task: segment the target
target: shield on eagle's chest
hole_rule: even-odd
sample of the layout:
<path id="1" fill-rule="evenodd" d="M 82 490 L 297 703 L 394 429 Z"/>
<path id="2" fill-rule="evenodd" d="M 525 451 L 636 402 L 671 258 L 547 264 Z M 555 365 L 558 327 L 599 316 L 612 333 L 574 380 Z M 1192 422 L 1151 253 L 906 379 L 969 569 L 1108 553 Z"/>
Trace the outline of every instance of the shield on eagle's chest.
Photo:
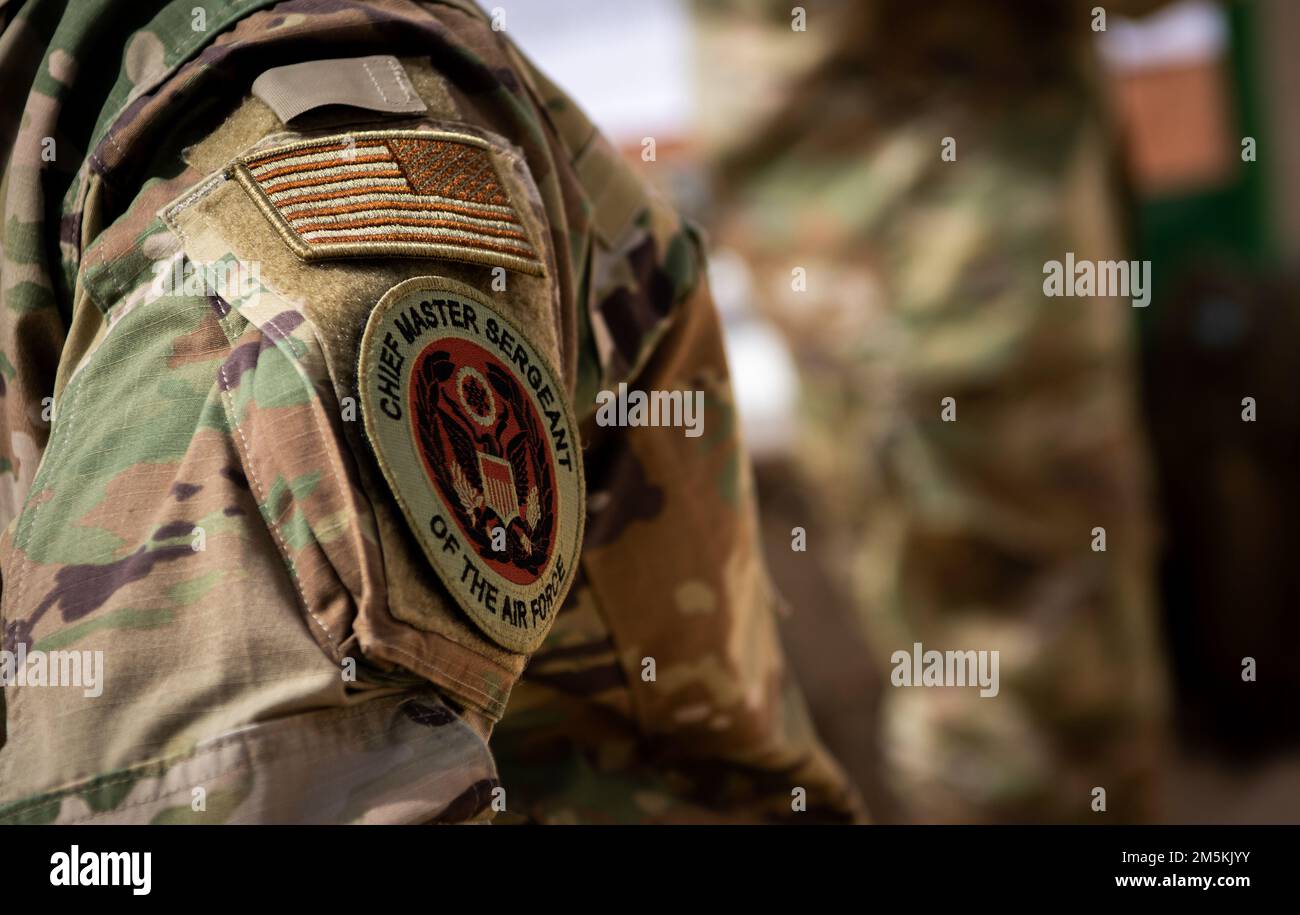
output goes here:
<path id="1" fill-rule="evenodd" d="M 509 462 L 479 451 L 478 456 L 479 468 L 484 487 L 484 501 L 500 518 L 505 524 L 521 513 L 512 468 Z"/>

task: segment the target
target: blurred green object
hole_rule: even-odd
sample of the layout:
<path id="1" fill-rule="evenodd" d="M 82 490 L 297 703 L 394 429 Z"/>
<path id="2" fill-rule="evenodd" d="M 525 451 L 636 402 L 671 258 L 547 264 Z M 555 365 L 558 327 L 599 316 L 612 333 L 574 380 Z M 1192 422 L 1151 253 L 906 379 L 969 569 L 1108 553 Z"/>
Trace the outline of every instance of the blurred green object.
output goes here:
<path id="1" fill-rule="evenodd" d="M 1136 211 L 1135 240 L 1138 256 L 1152 262 L 1155 295 L 1152 307 L 1136 312 L 1144 343 L 1149 346 L 1154 325 L 1166 311 L 1169 299 L 1190 270 L 1202 271 L 1207 262 L 1229 269 L 1258 271 L 1277 266 L 1278 246 L 1269 205 L 1275 194 L 1267 167 L 1235 169 L 1231 183 L 1197 192 L 1140 200 Z M 1255 137 L 1261 149 L 1270 148 L 1268 126 L 1264 121 L 1256 36 L 1256 8 L 1250 3 L 1233 2 L 1224 7 L 1229 21 L 1230 43 L 1228 57 L 1229 93 L 1240 137 Z M 1240 151 L 1235 147 L 1232 156 L 1239 159 Z"/>
<path id="2" fill-rule="evenodd" d="M 1140 311 L 1145 419 L 1154 445 L 1163 531 L 1159 579 L 1178 698 L 1179 731 L 1191 742 L 1246 756 L 1296 743 L 1300 735 L 1293 699 L 1300 693 L 1300 667 L 1294 663 L 1294 647 L 1300 640 L 1300 619 L 1295 612 L 1300 586 L 1293 545 L 1300 541 L 1300 396 L 1295 355 L 1300 349 L 1300 316 L 1296 292 L 1300 278 L 1285 266 L 1275 202 L 1281 199 L 1277 170 L 1261 163 L 1235 168 L 1229 184 L 1195 193 L 1142 201 L 1136 215 L 1139 256 L 1153 261 L 1156 295 L 1151 307 Z M 1294 88 L 1260 78 L 1273 71 L 1259 38 L 1268 24 L 1259 3 L 1233 2 L 1226 7 L 1230 27 L 1229 90 L 1238 127 L 1230 142 L 1254 136 L 1263 157 L 1277 157 L 1279 126 L 1267 119 L 1269 93 L 1288 93 Z M 1245 397 L 1254 398 L 1256 419 L 1243 422 Z M 1246 658 L 1254 662 L 1257 680 L 1242 678 Z"/>

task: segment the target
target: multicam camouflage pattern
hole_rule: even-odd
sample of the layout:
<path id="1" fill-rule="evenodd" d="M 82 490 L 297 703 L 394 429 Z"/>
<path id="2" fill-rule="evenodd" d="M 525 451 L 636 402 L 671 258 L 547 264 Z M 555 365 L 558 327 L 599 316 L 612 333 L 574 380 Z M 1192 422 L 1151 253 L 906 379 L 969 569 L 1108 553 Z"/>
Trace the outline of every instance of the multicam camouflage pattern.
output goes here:
<path id="1" fill-rule="evenodd" d="M 1114 177 L 1087 47 L 1092 4 L 896 2 L 806 4 L 806 32 L 792 31 L 788 4 L 723 0 L 701 4 L 701 69 L 720 196 L 716 241 L 741 252 L 753 269 L 763 308 L 793 340 L 804 386 L 799 485 L 820 496 L 812 517 L 799 519 L 827 568 L 841 570 L 880 670 L 888 676 L 898 650 L 999 650 L 1001 694 L 981 699 L 978 689 L 884 687 L 881 739 L 889 783 L 910 819 L 955 821 L 1096 821 L 1093 787 L 1106 788 L 1106 820 L 1140 820 L 1150 815 L 1159 761 L 1165 683 L 1155 630 L 1146 457 L 1135 414 L 1129 303 L 1118 298 L 1044 298 L 1042 265 L 1071 251 L 1087 259 L 1125 258 Z M 1106 552 L 1092 551 L 1096 527 L 1106 528 Z M 943 421 L 943 398 L 954 398 L 956 422 Z M 758 83 L 767 91 L 739 97 L 734 87 Z M 945 137 L 955 140 L 955 161 L 943 161 Z M 792 287 L 794 268 L 806 270 L 806 289 Z M 1113 15 L 1148 4 L 1104 4 Z"/>
<path id="2" fill-rule="evenodd" d="M 748 473 L 729 403 L 727 371 L 694 235 L 645 189 L 584 118 L 469 2 L 309 0 L 144 4 L 129 0 L 8 4 L 0 50 L 5 86 L 29 93 L 24 113 L 4 119 L 0 452 L 4 649 L 103 651 L 105 690 L 97 700 L 72 687 L 6 686 L 0 759 L 0 821 L 43 822 L 465 822 L 492 818 L 605 821 L 794 818 L 859 817 L 857 799 L 810 729 L 798 690 L 785 672 L 772 620 L 776 600 L 759 561 Z M 352 347 L 381 291 L 414 274 L 450 275 L 487 293 L 493 277 L 488 266 L 416 260 L 301 266 L 264 222 L 243 219 L 225 165 L 284 126 L 246 93 L 266 67 L 320 58 L 324 35 L 332 54 L 386 53 L 424 64 L 416 86 L 438 117 L 497 138 L 526 218 L 536 220 L 549 257 L 544 279 L 512 275 L 501 305 L 529 317 L 583 428 L 589 515 L 579 577 L 529 677 L 516 683 L 528 658 L 492 644 L 461 618 L 405 529 L 348 412 L 357 392 Z M 708 436 L 688 440 L 672 429 L 598 429 L 592 420 L 596 392 L 624 380 L 645 388 L 687 386 L 708 392 Z M 313 125 L 338 134 L 357 120 L 337 115 Z M 486 741 L 501 716 L 502 747 L 495 760 Z M 229 289 L 214 268 L 250 278 Z"/>

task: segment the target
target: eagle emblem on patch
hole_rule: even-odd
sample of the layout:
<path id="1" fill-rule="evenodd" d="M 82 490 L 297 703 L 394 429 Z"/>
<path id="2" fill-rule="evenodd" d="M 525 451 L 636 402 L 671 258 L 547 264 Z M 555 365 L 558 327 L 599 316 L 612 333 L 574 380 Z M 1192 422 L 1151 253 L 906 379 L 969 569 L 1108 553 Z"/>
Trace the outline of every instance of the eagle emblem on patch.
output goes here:
<path id="1" fill-rule="evenodd" d="M 572 582 L 578 563 L 585 509 L 585 485 L 575 423 L 563 389 L 534 345 L 483 297 L 465 285 L 439 277 L 417 277 L 389 289 L 372 312 L 362 340 L 358 374 L 364 427 L 382 470 L 426 556 L 463 610 L 485 634 L 507 649 L 527 653 L 540 646 Z"/>
<path id="2" fill-rule="evenodd" d="M 359 256 L 435 257 L 502 266 L 533 274 L 544 273 L 542 263 L 497 172 L 488 142 L 474 135 L 427 130 L 361 132 L 295 142 L 249 153 L 236 159 L 231 172 L 297 255 L 306 260 Z"/>

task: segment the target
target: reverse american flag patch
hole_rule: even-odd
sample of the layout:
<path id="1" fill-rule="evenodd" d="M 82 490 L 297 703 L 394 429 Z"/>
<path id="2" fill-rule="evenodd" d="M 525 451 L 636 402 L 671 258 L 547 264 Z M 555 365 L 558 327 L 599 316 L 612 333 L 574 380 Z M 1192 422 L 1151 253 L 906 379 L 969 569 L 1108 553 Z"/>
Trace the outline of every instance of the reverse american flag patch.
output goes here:
<path id="1" fill-rule="evenodd" d="M 487 142 L 472 135 L 429 131 L 374 131 L 327 137 L 260 150 L 236 160 L 232 172 L 298 256 L 308 260 L 353 256 L 436 257 L 502 266 L 534 274 L 544 273 L 541 261 L 496 170 Z"/>

